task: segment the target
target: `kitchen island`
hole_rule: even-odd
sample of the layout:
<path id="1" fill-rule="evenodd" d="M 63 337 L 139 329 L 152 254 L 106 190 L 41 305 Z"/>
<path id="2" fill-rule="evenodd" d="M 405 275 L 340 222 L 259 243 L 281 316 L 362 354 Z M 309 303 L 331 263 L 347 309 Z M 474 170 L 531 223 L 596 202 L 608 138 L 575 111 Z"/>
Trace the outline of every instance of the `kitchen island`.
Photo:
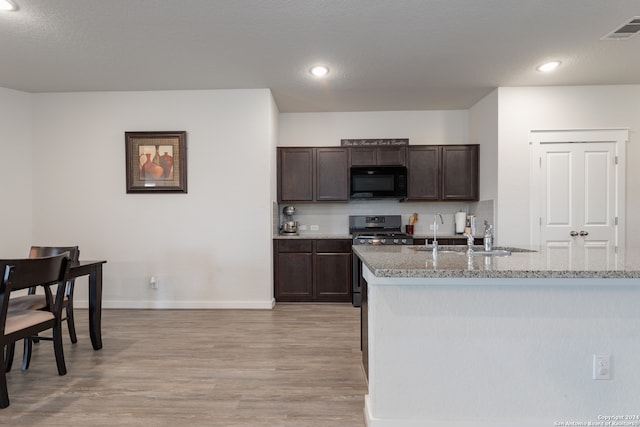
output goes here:
<path id="1" fill-rule="evenodd" d="M 579 255 L 566 256 L 567 251 L 559 249 L 518 252 L 502 257 L 449 252 L 442 246 L 436 257 L 429 251 L 419 251 L 413 246 L 354 246 L 354 252 L 363 262 L 363 280 L 366 286 L 366 299 L 363 303 L 363 340 L 369 387 L 365 402 L 365 417 L 369 426 L 417 427 L 442 426 L 527 426 L 604 425 L 608 417 L 621 416 L 640 424 L 640 249 L 616 253 L 602 249 L 590 249 Z M 594 355 L 610 356 L 610 370 L 594 369 Z M 594 374 L 611 378 L 593 380 Z"/>

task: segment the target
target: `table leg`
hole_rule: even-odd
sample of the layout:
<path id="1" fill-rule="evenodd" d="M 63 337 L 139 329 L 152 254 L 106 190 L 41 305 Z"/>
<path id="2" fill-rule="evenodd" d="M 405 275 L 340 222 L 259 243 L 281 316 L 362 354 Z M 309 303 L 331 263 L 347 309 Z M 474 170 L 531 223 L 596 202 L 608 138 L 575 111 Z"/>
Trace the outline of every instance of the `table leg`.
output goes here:
<path id="1" fill-rule="evenodd" d="M 102 348 L 101 326 L 102 294 L 102 264 L 97 264 L 89 276 L 89 325 L 91 341 L 94 350 L 98 350 Z"/>

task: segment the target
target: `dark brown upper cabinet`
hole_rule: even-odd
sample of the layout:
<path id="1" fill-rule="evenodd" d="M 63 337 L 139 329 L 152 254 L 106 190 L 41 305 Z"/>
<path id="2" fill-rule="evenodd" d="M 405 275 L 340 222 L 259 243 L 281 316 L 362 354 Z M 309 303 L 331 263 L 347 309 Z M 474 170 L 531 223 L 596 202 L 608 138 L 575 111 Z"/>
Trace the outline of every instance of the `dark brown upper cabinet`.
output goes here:
<path id="1" fill-rule="evenodd" d="M 338 147 L 324 148 L 316 148 L 316 165 L 315 180 L 316 184 L 315 201 L 347 201 L 349 198 L 349 152 L 347 148 Z"/>
<path id="2" fill-rule="evenodd" d="M 442 179 L 441 196 L 442 200 L 462 200 L 477 201 L 479 198 L 479 145 L 446 145 L 441 147 L 441 163 L 442 167 L 441 174 Z"/>
<path id="3" fill-rule="evenodd" d="M 407 150 L 407 146 L 372 146 L 370 147 L 351 147 L 351 166 L 365 166 L 406 165 Z"/>
<path id="4" fill-rule="evenodd" d="M 347 201 L 349 197 L 349 150 L 345 147 L 278 147 L 277 152 L 277 189 L 279 202 Z"/>
<path id="5" fill-rule="evenodd" d="M 479 145 L 445 145 L 433 146 L 409 146 L 408 165 L 408 187 L 407 200 L 417 200 L 477 201 L 479 197 Z"/>
<path id="6" fill-rule="evenodd" d="M 409 146 L 409 152 L 407 164 L 407 199 L 419 201 L 420 200 L 440 200 L 440 146 Z"/>

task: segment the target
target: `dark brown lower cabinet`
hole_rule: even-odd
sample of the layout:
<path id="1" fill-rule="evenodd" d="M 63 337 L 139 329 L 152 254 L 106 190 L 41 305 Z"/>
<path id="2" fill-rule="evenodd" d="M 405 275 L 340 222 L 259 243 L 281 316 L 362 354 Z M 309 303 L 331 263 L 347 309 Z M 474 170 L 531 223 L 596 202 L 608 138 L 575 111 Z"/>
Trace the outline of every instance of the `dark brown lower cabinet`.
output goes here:
<path id="1" fill-rule="evenodd" d="M 438 238 L 438 245 L 467 245 L 467 239 L 464 237 L 456 238 Z M 423 245 L 427 242 L 424 241 L 428 239 L 428 243 L 431 244 L 434 238 L 427 238 L 429 239 L 421 238 L 414 238 L 414 245 Z M 483 245 L 484 239 L 476 237 L 474 240 L 474 245 Z"/>
<path id="2" fill-rule="evenodd" d="M 351 302 L 351 239 L 274 239 L 274 290 L 276 302 Z"/>

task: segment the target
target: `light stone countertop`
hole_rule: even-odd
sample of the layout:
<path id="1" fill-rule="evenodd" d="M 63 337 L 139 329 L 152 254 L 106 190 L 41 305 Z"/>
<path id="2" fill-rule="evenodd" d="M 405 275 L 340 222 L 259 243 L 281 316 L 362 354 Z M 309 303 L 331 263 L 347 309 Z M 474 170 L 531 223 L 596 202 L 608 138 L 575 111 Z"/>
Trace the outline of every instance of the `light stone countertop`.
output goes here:
<path id="1" fill-rule="evenodd" d="M 634 248 L 616 253 L 602 249 L 592 249 L 587 255 L 573 254 L 571 259 L 567 259 L 567 253 L 563 250 L 549 250 L 537 248 L 525 248 L 536 252 L 514 252 L 509 256 L 491 256 L 481 255 L 467 256 L 464 246 L 441 246 L 438 255 L 434 258 L 432 251 L 416 250 L 420 246 L 395 246 L 391 245 L 367 246 L 353 246 L 353 251 L 376 277 L 393 278 L 509 278 L 544 279 L 549 278 L 640 279 L 640 248 Z M 456 253 L 444 252 L 448 250 L 459 251 Z M 483 247 L 475 246 L 479 251 Z"/>
<path id="2" fill-rule="evenodd" d="M 324 234 L 319 233 L 315 234 L 311 233 L 304 233 L 306 234 L 291 235 L 281 234 L 277 234 L 273 235 L 273 239 L 280 239 L 284 240 L 289 239 L 344 239 L 351 240 L 352 236 L 349 234 L 328 234 L 322 233 Z"/>

